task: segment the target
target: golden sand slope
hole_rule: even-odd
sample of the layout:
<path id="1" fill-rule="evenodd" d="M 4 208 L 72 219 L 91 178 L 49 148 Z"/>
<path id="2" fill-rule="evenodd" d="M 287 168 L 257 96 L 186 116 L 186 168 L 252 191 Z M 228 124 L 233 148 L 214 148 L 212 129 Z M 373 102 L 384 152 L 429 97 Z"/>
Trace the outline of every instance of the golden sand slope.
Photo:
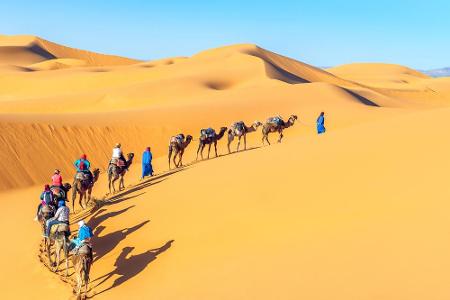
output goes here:
<path id="1" fill-rule="evenodd" d="M 131 188 L 94 213 L 89 222 L 95 229 L 96 261 L 92 270 L 92 295 L 99 299 L 141 298 L 170 299 L 386 299 L 447 299 L 450 292 L 447 282 L 450 244 L 445 238 L 450 223 L 447 214 L 449 192 L 445 172 L 450 166 L 446 159 L 450 144 L 442 141 L 442 133 L 450 129 L 449 109 L 425 112 L 338 129 L 321 136 L 302 134 L 298 137 L 289 129 L 285 143 L 231 155 L 193 165 L 174 174 L 159 177 Z M 5 208 L 15 207 L 7 217 L 21 211 L 14 219 L 23 225 L 11 240 L 24 245 L 14 254 L 22 258 L 13 274 L 20 274 L 22 282 L 13 276 L 2 278 L 4 295 L 27 298 L 31 291 L 49 292 L 58 299 L 65 298 L 70 290 L 62 285 L 38 264 L 35 254 L 38 242 L 38 226 L 31 221 L 33 210 L 29 201 L 17 201 Z M 36 188 L 3 195 L 6 202 L 11 195 L 17 199 L 31 199 L 40 191 Z M 5 255 L 0 255 L 2 266 L 11 269 L 16 264 Z M 100 196 L 104 191 L 105 184 L 103 176 L 95 193 Z M 138 171 L 134 166 L 127 182 L 136 181 Z M 25 280 L 28 289 L 20 289 Z"/>

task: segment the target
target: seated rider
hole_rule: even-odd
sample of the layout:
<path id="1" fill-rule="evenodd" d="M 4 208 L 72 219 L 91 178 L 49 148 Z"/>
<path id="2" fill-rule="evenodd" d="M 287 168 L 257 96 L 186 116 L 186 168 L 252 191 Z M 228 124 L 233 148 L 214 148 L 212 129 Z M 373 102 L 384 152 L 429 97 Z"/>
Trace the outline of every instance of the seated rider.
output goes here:
<path id="1" fill-rule="evenodd" d="M 62 187 L 62 184 L 63 180 L 61 175 L 60 174 L 60 170 L 56 169 L 54 172 L 54 174 L 51 178 L 52 182 L 52 187 Z"/>
<path id="2" fill-rule="evenodd" d="M 89 178 L 92 184 L 92 180 L 93 176 L 90 170 L 90 163 L 87 159 L 86 153 L 81 155 L 81 158 L 74 162 L 74 166 L 76 167 L 77 173 L 83 173 L 89 175 Z"/>
<path id="3" fill-rule="evenodd" d="M 112 154 L 112 161 L 115 162 L 119 163 L 119 161 L 123 161 L 122 162 L 124 166 L 126 164 L 126 160 L 124 156 L 121 148 L 121 144 L 119 143 L 117 143 L 113 149 Z"/>
<path id="4" fill-rule="evenodd" d="M 53 206 L 54 204 L 54 200 L 53 193 L 52 193 L 48 184 L 47 183 L 44 187 L 44 191 L 41 193 L 40 198 L 41 201 L 39 205 L 38 206 L 36 216 L 34 220 L 37 221 L 39 213 L 43 205 L 48 205 Z"/>
<path id="5" fill-rule="evenodd" d="M 52 225 L 55 225 L 63 223 L 69 225 L 69 212 L 70 214 L 69 208 L 65 205 L 65 201 L 61 199 L 58 203 L 58 208 L 56 212 L 54 217 L 48 220 L 47 220 L 45 233 L 44 236 L 48 238 L 50 234 Z"/>
<path id="6" fill-rule="evenodd" d="M 79 227 L 78 235 L 75 239 L 71 240 L 71 243 L 69 247 L 70 249 L 71 247 L 72 251 L 76 253 L 79 248 L 84 245 L 88 245 L 91 249 L 92 248 L 91 239 L 93 237 L 93 233 L 91 228 L 87 225 L 85 224 L 84 220 L 80 220 L 78 223 Z M 90 256 L 92 262 L 92 251 L 90 251 Z"/>

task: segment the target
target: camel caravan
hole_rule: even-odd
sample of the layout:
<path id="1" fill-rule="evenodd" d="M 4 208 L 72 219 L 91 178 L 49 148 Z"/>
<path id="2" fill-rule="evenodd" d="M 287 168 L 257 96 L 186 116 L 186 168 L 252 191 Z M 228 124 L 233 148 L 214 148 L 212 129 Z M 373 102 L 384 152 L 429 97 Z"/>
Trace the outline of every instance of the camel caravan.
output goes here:
<path id="1" fill-rule="evenodd" d="M 217 146 L 218 141 L 227 133 L 228 137 L 227 147 L 230 154 L 231 150 L 230 146 L 236 138 L 238 141 L 236 151 L 239 151 L 242 138 L 244 143 L 244 150 L 247 150 L 247 134 L 257 131 L 258 127 L 262 127 L 262 143 L 266 142 L 270 145 L 268 138 L 269 133 L 279 132 L 279 137 L 278 142 L 281 142 L 283 135 L 283 130 L 292 126 L 298 118 L 296 115 L 291 115 L 287 121 L 284 121 L 281 116 L 278 116 L 269 118 L 263 123 L 256 121 L 250 126 L 248 126 L 242 121 L 234 122 L 229 128 L 225 127 L 221 127 L 218 133 L 214 128 L 201 129 L 200 131 L 199 144 L 197 150 L 196 160 L 198 160 L 199 154 L 202 160 L 204 148 L 208 145 L 208 153 L 207 157 L 209 160 L 210 156 L 211 146 L 214 145 L 215 156 L 218 157 Z M 182 166 L 182 157 L 186 148 L 194 138 L 190 135 L 185 135 L 181 133 L 171 137 L 169 141 L 169 149 L 168 156 L 169 170 L 171 167 L 171 162 L 177 168 Z M 175 160 L 178 156 L 178 162 Z M 172 160 L 172 154 L 174 155 Z"/>
<path id="2" fill-rule="evenodd" d="M 74 291 L 80 298 L 83 286 L 85 297 L 88 289 L 90 267 L 93 261 L 93 253 L 91 241 L 93 235 L 92 230 L 82 219 L 78 223 L 79 227 L 78 234 L 71 237 L 69 215 L 76 212 L 76 203 L 77 196 L 79 207 L 83 210 L 89 207 L 93 188 L 100 175 L 100 168 L 95 168 L 91 171 L 91 164 L 84 153 L 73 165 L 76 169 L 76 174 L 73 180 L 73 184 L 64 183 L 59 170 L 55 170 L 51 178 L 52 185 L 46 185 L 40 197 L 41 201 L 37 209 L 35 220 L 41 224 L 43 239 L 41 252 L 49 259 L 47 265 L 53 272 L 57 272 L 62 261 L 66 276 L 68 276 L 70 254 L 76 280 Z M 283 130 L 293 125 L 297 119 L 297 115 L 291 115 L 286 122 L 279 116 L 269 118 L 263 123 L 256 121 L 249 127 L 242 121 L 234 122 L 229 128 L 221 127 L 217 133 L 213 128 L 201 129 L 196 159 L 200 156 L 203 160 L 203 150 L 208 144 L 208 151 L 207 158 L 209 159 L 212 145 L 214 148 L 215 156 L 218 157 L 217 144 L 227 133 L 228 140 L 227 145 L 228 153 L 231 153 L 230 145 L 237 138 L 237 151 L 240 151 L 241 139 L 243 139 L 243 149 L 247 150 L 247 134 L 254 132 L 262 126 L 262 143 L 266 142 L 270 145 L 268 137 L 270 133 L 278 132 L 279 136 L 278 143 L 283 139 Z M 128 153 L 125 158 L 122 151 L 121 144 L 117 143 L 113 148 L 112 156 L 107 168 L 109 194 L 116 192 L 115 182 L 119 180 L 119 191 L 125 189 L 124 178 L 133 162 L 134 153 Z M 172 162 L 176 169 L 183 166 L 183 154 L 193 140 L 193 135 L 179 134 L 170 138 L 168 154 L 169 170 Z M 151 164 L 152 155 L 148 146 L 143 156 L 143 169 L 142 178 L 153 175 Z M 72 213 L 66 204 L 70 190 L 72 190 Z M 144 167 L 144 159 L 148 165 Z"/>

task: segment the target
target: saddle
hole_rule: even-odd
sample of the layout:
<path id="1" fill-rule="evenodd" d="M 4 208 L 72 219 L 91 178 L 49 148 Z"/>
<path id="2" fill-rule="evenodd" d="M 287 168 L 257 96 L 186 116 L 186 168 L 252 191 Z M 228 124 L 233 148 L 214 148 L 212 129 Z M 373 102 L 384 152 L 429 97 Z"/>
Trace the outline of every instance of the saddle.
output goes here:
<path id="1" fill-rule="evenodd" d="M 40 211 L 42 216 L 45 220 L 49 219 L 54 216 L 54 214 L 55 212 L 53 207 L 49 205 L 43 205 Z"/>
<path id="2" fill-rule="evenodd" d="M 84 181 L 89 180 L 89 174 L 83 172 L 79 172 L 77 173 L 75 178 L 78 180 Z"/>
<path id="3" fill-rule="evenodd" d="M 280 116 L 276 116 L 278 117 L 272 117 L 268 119 L 267 118 L 267 123 L 273 124 L 277 126 L 280 126 L 284 124 L 284 122 Z"/>
<path id="4" fill-rule="evenodd" d="M 58 186 L 53 186 L 50 188 L 54 196 L 59 199 L 66 199 L 66 194 L 65 190 Z"/>
<path id="5" fill-rule="evenodd" d="M 87 243 L 83 243 L 81 246 L 75 249 L 74 248 L 73 254 L 76 255 L 83 256 L 81 255 L 86 255 L 90 257 L 92 257 L 92 247 L 91 245 Z"/>
<path id="6" fill-rule="evenodd" d="M 114 165 L 121 168 L 126 167 L 126 162 L 124 160 L 116 158 L 112 158 L 114 159 L 111 159 L 110 164 Z"/>
<path id="7" fill-rule="evenodd" d="M 240 121 L 235 123 L 234 122 L 233 126 L 235 130 L 236 131 L 240 132 L 244 132 L 245 128 L 244 122 Z"/>
<path id="8" fill-rule="evenodd" d="M 206 128 L 208 129 L 201 129 L 200 133 L 202 138 L 211 138 L 215 136 L 216 135 L 215 130 L 211 128 Z"/>
<path id="9" fill-rule="evenodd" d="M 50 234 L 54 236 L 57 234 L 61 233 L 65 235 L 65 236 L 69 236 L 70 232 L 70 228 L 68 224 L 62 223 L 52 226 L 50 233 Z"/>

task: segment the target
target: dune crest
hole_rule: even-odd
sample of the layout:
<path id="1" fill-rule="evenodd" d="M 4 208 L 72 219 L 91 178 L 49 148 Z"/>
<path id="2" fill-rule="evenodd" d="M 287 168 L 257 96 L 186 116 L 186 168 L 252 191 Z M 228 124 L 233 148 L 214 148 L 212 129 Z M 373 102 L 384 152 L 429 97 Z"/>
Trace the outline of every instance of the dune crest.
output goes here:
<path id="1" fill-rule="evenodd" d="M 84 50 L 77 49 L 64 46 L 48 41 L 39 37 L 28 35 L 15 35 L 11 36 L 5 35 L 0 35 L 0 64 L 9 64 L 21 66 L 25 66 L 49 60 L 58 59 L 78 59 L 86 62 L 86 65 L 93 66 L 118 65 L 124 65 L 136 63 L 139 61 L 118 56 L 101 54 Z"/>

